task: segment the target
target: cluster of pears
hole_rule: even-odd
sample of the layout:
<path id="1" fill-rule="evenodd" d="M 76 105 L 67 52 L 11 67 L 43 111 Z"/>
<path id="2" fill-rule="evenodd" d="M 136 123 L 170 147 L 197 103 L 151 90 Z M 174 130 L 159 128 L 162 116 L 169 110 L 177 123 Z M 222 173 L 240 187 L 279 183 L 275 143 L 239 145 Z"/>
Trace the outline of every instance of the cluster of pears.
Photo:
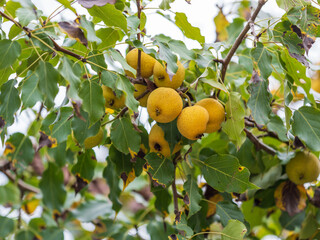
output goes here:
<path id="1" fill-rule="evenodd" d="M 157 88 L 140 100 L 140 105 L 147 108 L 149 116 L 158 123 L 168 123 L 177 119 L 177 127 L 182 136 L 191 140 L 196 140 L 201 138 L 204 133 L 211 133 L 220 129 L 221 125 L 225 118 L 225 111 L 223 106 L 216 100 L 212 98 L 203 99 L 194 105 L 183 108 L 183 101 L 176 89 L 182 85 L 185 75 L 185 69 L 181 63 L 177 61 L 178 71 L 171 77 L 166 70 L 166 65 L 157 61 L 157 60 L 145 53 L 141 51 L 141 65 L 140 69 L 142 78 L 150 78 L 153 74 L 153 80 Z M 149 144 L 151 152 L 159 152 L 166 157 L 168 157 L 181 149 L 181 145 L 178 143 L 171 153 L 168 142 L 165 139 L 164 133 L 161 127 L 156 124 L 152 128 L 149 135 Z M 138 49 L 133 49 L 127 54 L 126 59 L 128 64 L 135 69 L 137 69 L 138 63 Z M 146 86 L 135 84 L 135 88 L 138 95 L 145 91 Z M 132 74 L 127 72 L 128 75 Z"/>

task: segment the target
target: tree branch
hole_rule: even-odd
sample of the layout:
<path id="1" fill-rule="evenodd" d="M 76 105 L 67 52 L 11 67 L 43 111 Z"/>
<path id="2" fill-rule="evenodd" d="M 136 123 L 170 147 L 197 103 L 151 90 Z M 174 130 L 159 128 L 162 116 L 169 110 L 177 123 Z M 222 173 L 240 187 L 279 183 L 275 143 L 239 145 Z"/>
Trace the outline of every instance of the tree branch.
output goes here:
<path id="1" fill-rule="evenodd" d="M 227 69 L 231 59 L 242 42 L 245 36 L 250 29 L 250 27 L 254 22 L 258 14 L 263 6 L 268 0 L 260 0 L 258 1 L 258 5 L 257 7 L 248 21 L 244 28 L 239 35 L 235 41 L 232 47 L 225 58 L 222 62 L 221 79 L 222 82 L 224 82 L 226 74 Z M 217 95 L 218 96 L 219 96 L 220 90 L 218 90 Z"/>
<path id="2" fill-rule="evenodd" d="M 17 182 L 18 188 L 22 191 L 27 191 L 36 193 L 40 193 L 40 190 L 38 188 L 34 187 L 33 186 L 26 183 L 20 179 L 17 180 L 16 176 L 9 172 L 10 166 L 11 165 L 10 162 L 7 162 L 7 163 L 1 166 L 0 167 L 0 171 L 6 175 L 10 181 L 15 182 L 13 183 Z"/>
<path id="3" fill-rule="evenodd" d="M 174 167 L 174 177 L 172 185 L 173 196 L 174 204 L 174 212 L 176 216 L 176 218 L 178 217 L 179 213 L 178 199 L 178 195 L 175 180 L 176 182 L 176 167 L 177 163 L 175 158 L 173 161 Z"/>
<path id="4" fill-rule="evenodd" d="M 276 150 L 270 147 L 259 140 L 255 135 L 251 133 L 248 129 L 244 128 L 244 130 L 248 138 L 255 146 L 257 150 L 259 150 L 261 149 L 270 154 L 273 156 L 276 155 Z"/>

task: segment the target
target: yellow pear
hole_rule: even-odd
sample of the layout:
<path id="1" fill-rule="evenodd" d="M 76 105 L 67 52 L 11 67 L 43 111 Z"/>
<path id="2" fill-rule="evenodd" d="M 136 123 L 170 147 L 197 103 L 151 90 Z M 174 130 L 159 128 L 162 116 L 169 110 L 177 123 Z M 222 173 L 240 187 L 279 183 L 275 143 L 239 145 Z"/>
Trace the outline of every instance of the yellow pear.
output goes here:
<path id="1" fill-rule="evenodd" d="M 180 87 L 185 77 L 185 70 L 184 66 L 180 63 L 180 61 L 177 62 L 178 69 L 176 73 L 172 76 L 171 76 L 167 73 L 166 68 L 162 64 L 157 61 L 156 61 L 154 65 L 153 73 L 154 77 L 154 80 L 155 84 L 159 87 L 167 87 L 171 88 L 176 89 Z"/>
<path id="2" fill-rule="evenodd" d="M 156 121 L 162 123 L 167 123 L 172 121 L 176 118 L 177 118 L 181 111 L 183 106 L 183 104 L 182 100 L 180 96 L 176 91 L 171 88 L 168 88 L 160 87 L 151 92 L 151 93 L 148 98 L 147 103 L 147 110 L 149 114 L 150 117 Z"/>
<path id="3" fill-rule="evenodd" d="M 218 101 L 212 98 L 204 98 L 195 104 L 203 107 L 208 111 L 209 115 L 209 119 L 205 132 L 207 133 L 211 133 L 216 131 L 220 129 L 221 127 L 222 122 L 225 120 L 225 111 L 223 105 Z"/>
<path id="4" fill-rule="evenodd" d="M 203 107 L 198 105 L 188 107 L 184 108 L 179 116 L 177 121 L 177 125 L 178 129 L 182 136 L 183 136 L 191 140 L 196 140 L 201 138 L 205 132 L 207 127 L 207 124 L 209 120 L 209 114 L 207 110 Z"/>
<path id="5" fill-rule="evenodd" d="M 156 61 L 153 57 L 141 51 L 141 67 L 140 72 L 141 70 L 141 76 L 144 78 L 149 78 L 151 75 L 152 77 L 154 65 Z M 133 68 L 137 70 L 138 64 L 138 49 L 136 48 L 128 52 L 128 53 L 126 56 L 126 60 L 129 65 Z M 127 71 L 126 70 L 127 75 L 131 77 L 134 77 L 132 73 Z"/>
<path id="6" fill-rule="evenodd" d="M 109 108 L 116 109 L 125 107 L 125 101 L 126 99 L 125 94 L 123 94 L 119 97 L 120 96 L 116 96 L 115 92 L 109 87 L 102 85 L 103 95 L 106 101 L 106 107 Z"/>
<path id="7" fill-rule="evenodd" d="M 286 166 L 286 172 L 288 176 L 289 180 L 298 185 L 299 184 L 303 184 L 309 182 L 316 181 L 320 173 L 320 165 L 319 160 L 315 155 L 310 152 L 303 151 L 305 152 L 298 152 L 294 158 L 290 160 L 290 161 Z"/>
<path id="8" fill-rule="evenodd" d="M 84 143 L 85 149 L 89 149 L 94 147 L 100 144 L 103 138 L 103 130 L 100 128 L 97 134 L 93 136 L 89 137 L 84 140 Z"/>
<path id="9" fill-rule="evenodd" d="M 149 142 L 150 152 L 158 152 L 162 154 L 162 155 L 166 157 L 170 157 L 173 154 L 180 150 L 182 146 L 180 144 L 176 144 L 173 150 L 172 154 L 171 153 L 169 145 L 165 138 L 164 132 L 161 127 L 156 124 L 151 128 L 149 135 Z"/>
<path id="10" fill-rule="evenodd" d="M 135 98 L 139 97 L 142 94 L 147 90 L 147 86 L 146 85 L 138 84 L 134 84 L 135 92 L 134 91 L 134 96 Z M 147 105 L 147 100 L 150 94 L 151 93 L 147 93 L 146 95 L 138 100 L 140 102 L 140 106 L 142 107 L 146 107 Z"/>

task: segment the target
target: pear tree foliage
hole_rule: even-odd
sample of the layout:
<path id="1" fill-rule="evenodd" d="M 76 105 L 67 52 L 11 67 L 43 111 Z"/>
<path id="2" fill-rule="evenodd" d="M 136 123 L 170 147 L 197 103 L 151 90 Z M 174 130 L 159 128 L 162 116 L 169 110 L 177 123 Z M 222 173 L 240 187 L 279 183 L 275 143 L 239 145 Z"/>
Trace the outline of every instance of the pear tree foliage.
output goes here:
<path id="1" fill-rule="evenodd" d="M 31 0 L 0 0 L 0 177 L 7 180 L 0 187 L 0 239 L 64 239 L 67 231 L 74 239 L 154 240 L 175 239 L 260 239 L 271 234 L 283 239 L 320 239 L 320 188 L 315 176 L 319 175 L 320 131 L 320 76 L 319 60 L 308 57 L 317 50 L 316 42 L 320 36 L 320 1 L 288 0 L 245 0 L 201 7 L 211 9 L 214 41 L 209 41 L 198 23 L 193 21 L 184 10 L 198 3 L 194 0 L 179 1 L 171 0 L 48 0 L 48 6 L 55 6 L 49 11 Z M 149 134 L 156 121 L 150 117 L 147 98 L 157 87 L 155 76 L 143 76 L 147 64 L 156 65 L 164 75 L 156 80 L 174 81 L 178 75 L 183 77 L 182 85 L 174 90 L 185 108 L 194 106 L 198 101 L 207 98 L 215 99 L 224 109 L 225 115 L 210 133 L 198 133 L 191 140 L 181 134 L 179 128 L 179 116 L 171 122 L 159 121 L 155 140 L 160 142 L 149 146 Z M 299 152 L 312 155 L 314 167 L 307 166 L 291 181 L 292 172 L 286 174 L 286 166 Z M 176 39 L 169 33 L 149 34 L 155 14 L 162 21 L 174 26 L 184 38 Z M 126 57 L 127 52 L 138 48 L 135 67 Z M 269 3 L 281 10 L 282 15 L 275 15 L 266 10 Z M 159 104 L 169 109 L 176 105 L 159 96 Z M 156 116 L 166 109 L 154 107 Z M 205 121 L 218 113 L 209 111 Z M 185 131 L 197 131 L 197 123 Z M 307 184 L 295 184 L 305 180 L 312 181 Z M 186 116 L 193 121 L 199 116 Z M 312 178 L 308 175 L 312 168 Z"/>

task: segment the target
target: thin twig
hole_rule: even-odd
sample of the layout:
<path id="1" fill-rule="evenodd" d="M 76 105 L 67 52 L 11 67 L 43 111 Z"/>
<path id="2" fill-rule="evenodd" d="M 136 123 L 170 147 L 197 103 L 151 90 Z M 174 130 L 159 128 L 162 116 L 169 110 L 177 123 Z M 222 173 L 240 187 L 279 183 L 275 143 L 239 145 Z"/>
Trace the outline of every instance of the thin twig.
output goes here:
<path id="1" fill-rule="evenodd" d="M 247 33 L 250 29 L 250 27 L 254 22 L 258 14 L 263 6 L 268 0 L 259 0 L 258 5 L 257 7 L 248 21 L 244 28 L 239 35 L 235 41 L 232 47 L 225 58 L 222 63 L 221 76 L 221 82 L 224 82 L 226 74 L 227 69 L 231 59 L 242 42 Z M 219 96 L 220 90 L 218 90 L 217 95 L 218 96 Z"/>
<path id="2" fill-rule="evenodd" d="M 249 140 L 256 146 L 257 150 L 259 150 L 261 149 L 270 154 L 273 156 L 276 155 L 276 150 L 267 145 L 262 142 L 252 133 L 247 129 L 245 127 L 244 130 Z"/>

